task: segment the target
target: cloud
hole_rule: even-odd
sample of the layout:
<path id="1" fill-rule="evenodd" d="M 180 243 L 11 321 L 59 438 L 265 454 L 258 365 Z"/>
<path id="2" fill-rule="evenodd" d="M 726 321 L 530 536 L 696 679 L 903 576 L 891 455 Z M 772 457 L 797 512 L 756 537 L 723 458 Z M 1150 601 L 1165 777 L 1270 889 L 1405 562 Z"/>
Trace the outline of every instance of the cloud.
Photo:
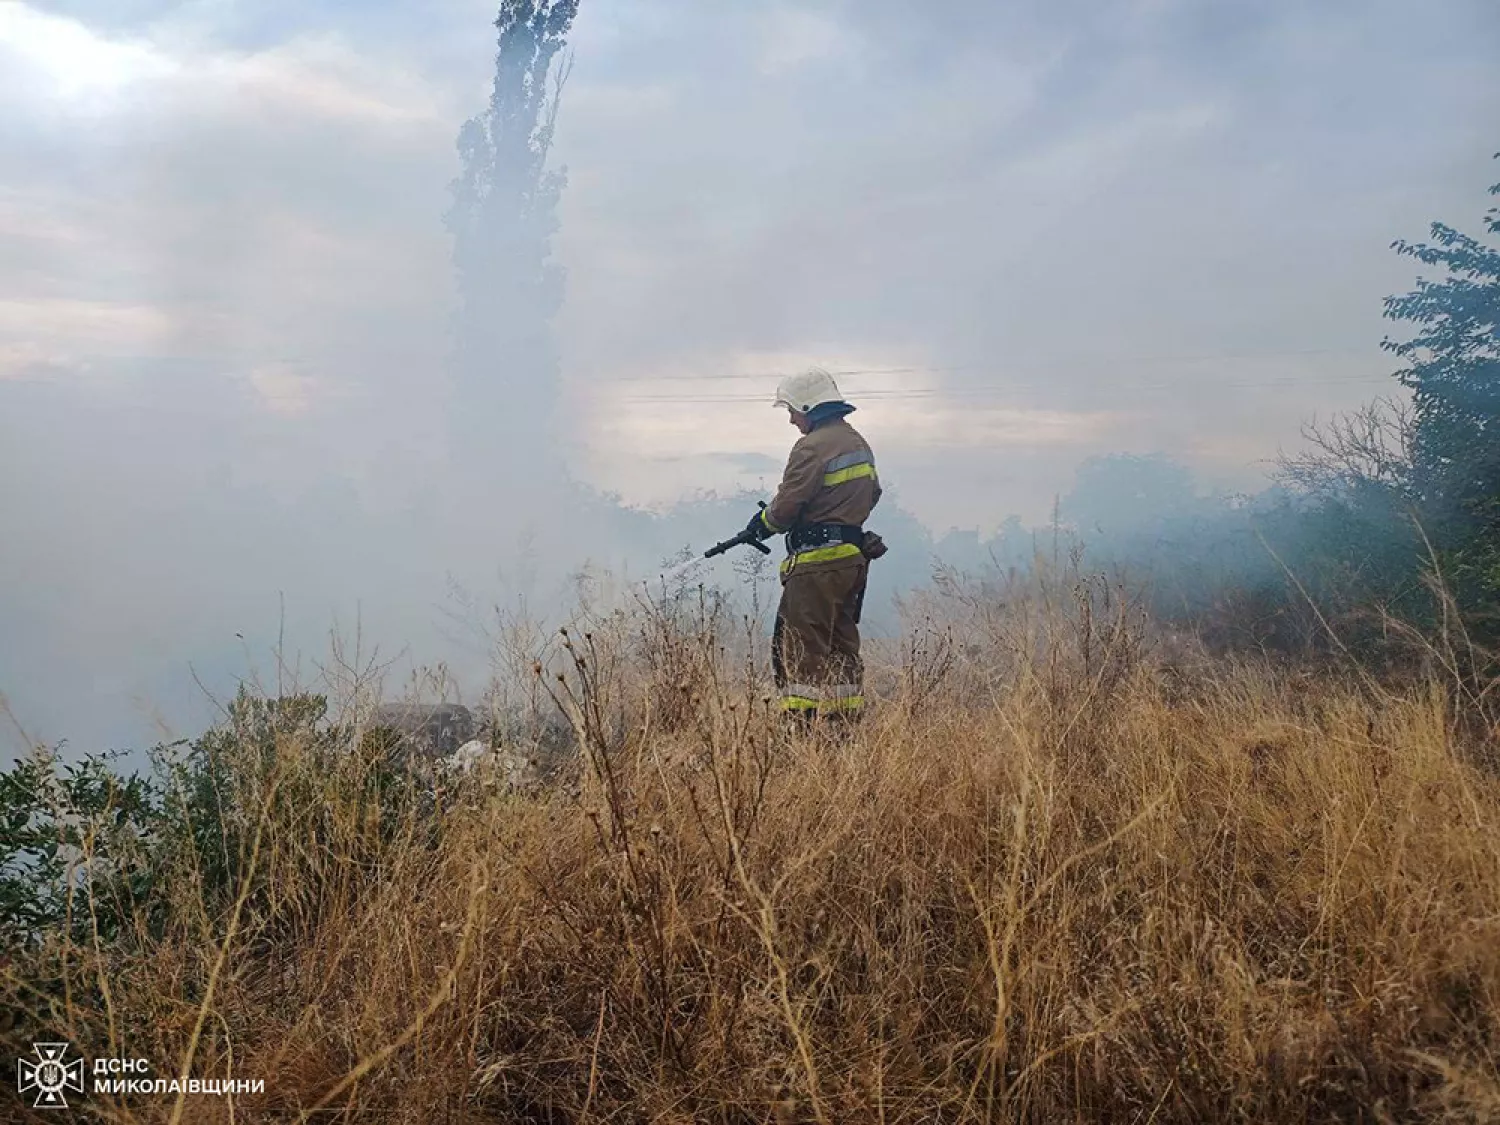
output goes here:
<path id="1" fill-rule="evenodd" d="M 760 37 L 759 70 L 768 76 L 777 77 L 811 64 L 823 66 L 840 61 L 848 62 L 858 58 L 859 43 L 852 29 L 829 13 L 813 11 L 784 4 L 775 4 L 766 8 L 760 17 Z"/>
<path id="2" fill-rule="evenodd" d="M 164 370 L 253 391 L 251 401 L 286 416 L 304 413 L 314 400 L 305 381 L 294 392 L 285 371 L 318 369 L 322 388 L 366 397 L 441 367 L 450 290 L 445 240 L 439 224 L 453 128 L 427 78 L 327 32 L 301 34 L 257 48 L 213 42 L 174 26 L 105 34 L 75 20 L 13 3 L 0 15 L 0 55 L 18 63 L 0 78 L 0 127 L 13 157 L 0 186 L 0 368 L 5 378 L 75 378 L 82 372 L 150 396 Z"/>
<path id="3" fill-rule="evenodd" d="M 0 381 L 19 381 L 25 379 L 40 381 L 50 378 L 64 368 L 66 360 L 40 344 L 29 340 L 0 343 Z"/>
<path id="4" fill-rule="evenodd" d="M 255 52 L 209 47 L 200 41 L 108 36 L 73 18 L 44 13 L 22 2 L 0 7 L 0 58 L 9 59 L 10 86 L 64 114 L 96 115 L 141 110 L 145 100 L 210 108 L 221 99 L 254 105 L 261 111 L 343 118 L 384 126 L 441 121 L 438 104 L 425 84 L 403 68 L 377 65 L 333 35 L 303 35 Z"/>
<path id="5" fill-rule="evenodd" d="M 318 391 L 318 380 L 300 372 L 295 366 L 288 364 L 272 364 L 251 370 L 248 379 L 261 400 L 273 412 L 290 417 L 303 416 L 308 412 Z"/>
<path id="6" fill-rule="evenodd" d="M 884 437 L 884 445 L 898 450 L 929 449 L 947 452 L 966 449 L 992 450 L 1002 446 L 1029 452 L 1037 447 L 1090 446 L 1128 421 L 1131 416 L 1109 412 L 1074 412 L 993 406 L 964 407 L 918 403 L 902 405 L 894 418 L 887 414 L 878 425 L 870 427 L 872 436 Z"/>
<path id="7" fill-rule="evenodd" d="M 154 306 L 125 303 L 58 299 L 25 301 L 0 299 L 0 341 L 8 341 L 13 348 L 49 353 L 49 358 L 61 359 L 65 348 L 75 348 L 90 352 L 101 348 L 127 355 L 155 355 L 172 334 L 173 323 L 170 311 Z"/>
<path id="8" fill-rule="evenodd" d="M 34 84 L 45 98 L 60 101 L 69 111 L 98 110 L 127 89 L 142 82 L 171 79 L 181 71 L 176 61 L 147 41 L 103 37 L 75 19 L 44 13 L 25 3 L 10 3 L 0 8 L 0 59 L 6 60 L 5 72 L 10 75 L 9 83 Z"/>

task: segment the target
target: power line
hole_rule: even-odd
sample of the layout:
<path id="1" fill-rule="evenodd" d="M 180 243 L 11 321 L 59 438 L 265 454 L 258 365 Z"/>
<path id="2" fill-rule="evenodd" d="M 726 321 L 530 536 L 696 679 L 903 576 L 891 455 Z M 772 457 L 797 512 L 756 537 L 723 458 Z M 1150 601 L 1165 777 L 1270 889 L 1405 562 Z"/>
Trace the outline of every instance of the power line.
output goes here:
<path id="1" fill-rule="evenodd" d="M 1125 354 L 1065 357 L 1060 365 L 1091 369 L 1108 364 L 1214 362 L 1338 356 L 1369 358 L 1375 353 L 1370 349 L 1334 348 L 1240 351 L 1188 354 L 1129 355 Z M 769 380 L 781 378 L 793 372 L 785 370 L 744 373 L 673 374 L 618 376 L 588 380 L 603 383 L 630 383 L 635 382 Z M 886 375 L 924 373 L 942 373 L 994 369 L 995 362 L 961 364 L 897 366 L 829 369 L 829 373 L 835 376 Z M 1033 359 L 1022 361 L 1029 366 L 1057 366 L 1049 361 Z"/>
<path id="2" fill-rule="evenodd" d="M 1374 372 L 1352 376 L 1286 376 L 1256 380 L 1218 381 L 1196 372 L 1145 382 L 1113 381 L 1099 393 L 1182 389 L 1189 384 L 1208 390 L 1254 389 L 1389 382 L 1391 374 Z M 1059 380 L 1055 376 L 1045 381 L 1013 382 L 867 389 L 856 392 L 860 400 L 893 401 L 945 398 L 979 398 L 1020 392 L 1057 389 Z M 207 377 L 202 383 L 239 392 L 238 397 L 269 404 L 338 401 L 345 403 L 374 396 L 371 387 L 319 386 L 307 394 L 257 391 L 248 380 Z M 1116 357 L 1090 361 L 1074 370 L 1094 372 L 1124 362 L 1220 362 L 1231 359 L 1256 359 L 1319 355 L 1365 355 L 1340 349 L 1311 349 L 1302 351 L 1221 354 L 1201 357 Z M 625 395 L 613 401 L 629 404 L 722 404 L 767 402 L 768 396 L 762 393 L 727 391 Z M 564 380 L 577 389 L 590 390 L 661 381 L 771 380 L 785 373 L 767 372 L 758 374 L 674 375 L 587 380 Z M 976 370 L 994 365 L 948 365 L 920 367 L 848 368 L 830 372 L 836 376 L 930 374 Z M 72 380 L 24 376 L 0 380 L 0 388 L 34 386 L 57 388 L 75 385 Z M 103 408 L 123 409 L 165 405 L 136 402 L 98 403 Z M 239 403 L 173 403 L 174 407 L 227 408 Z M 126 388 L 132 379 L 100 381 L 100 386 Z"/>
<path id="3" fill-rule="evenodd" d="M 1183 389 L 1185 384 L 1192 383 L 1206 390 L 1261 389 L 1324 385 L 1348 385 L 1384 383 L 1390 381 L 1390 375 L 1370 374 L 1357 376 L 1329 377 L 1294 377 L 1275 379 L 1223 382 L 1194 377 L 1167 381 L 1127 383 L 1115 382 L 1101 389 L 1100 393 Z M 925 387 L 881 390 L 874 389 L 857 392 L 859 400 L 893 401 L 944 398 L 975 398 L 1033 390 L 1056 389 L 1056 381 L 1045 383 L 1013 383 L 950 387 Z M 617 398 L 617 402 L 632 404 L 715 403 L 764 403 L 770 401 L 766 394 L 688 394 L 630 395 Z"/>

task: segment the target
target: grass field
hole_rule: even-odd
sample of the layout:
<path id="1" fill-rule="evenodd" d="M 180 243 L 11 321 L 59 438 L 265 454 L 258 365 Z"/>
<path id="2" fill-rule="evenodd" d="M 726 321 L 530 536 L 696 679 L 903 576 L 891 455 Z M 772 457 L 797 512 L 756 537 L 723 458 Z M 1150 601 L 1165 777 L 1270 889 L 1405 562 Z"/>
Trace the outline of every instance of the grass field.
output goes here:
<path id="1" fill-rule="evenodd" d="M 561 701 L 581 753 L 536 790 L 516 792 L 478 773 L 432 793 L 410 779 L 393 784 L 378 747 L 288 722 L 264 738 L 224 736 L 210 778 L 215 819 L 155 854 L 156 887 L 110 941 L 57 936 L 10 958 L 5 977 L 16 1054 L 44 1028 L 91 1053 L 147 1056 L 162 1072 L 264 1079 L 261 1097 L 87 1097 L 88 1112 L 110 1120 L 482 1122 L 1107 1122 L 1500 1121 L 1500 782 L 1494 733 L 1438 670 L 1384 686 L 1353 672 L 1211 657 L 1165 643 L 1118 602 L 1084 596 L 1067 603 L 1003 604 L 923 623 L 869 675 L 877 705 L 853 732 L 786 737 L 765 700 L 756 657 L 712 612 L 625 614 L 563 638 L 534 682 Z"/>

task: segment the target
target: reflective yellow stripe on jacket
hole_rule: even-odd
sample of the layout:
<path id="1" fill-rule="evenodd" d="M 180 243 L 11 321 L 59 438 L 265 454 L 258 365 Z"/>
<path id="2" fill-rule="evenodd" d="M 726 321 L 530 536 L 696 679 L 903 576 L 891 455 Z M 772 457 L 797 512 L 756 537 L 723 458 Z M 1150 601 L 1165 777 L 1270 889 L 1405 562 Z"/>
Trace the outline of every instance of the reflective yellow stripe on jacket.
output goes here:
<path id="1" fill-rule="evenodd" d="M 815 700 L 804 697 L 784 696 L 781 700 L 781 709 L 788 711 L 802 711 L 815 710 L 823 712 L 845 712 L 863 709 L 864 697 L 854 696 L 836 700 Z"/>
<path id="2" fill-rule="evenodd" d="M 874 478 L 876 473 L 872 454 L 867 450 L 858 450 L 829 459 L 826 465 L 822 483 L 824 487 L 832 487 L 856 479 Z"/>
<path id="3" fill-rule="evenodd" d="M 787 684 L 780 701 L 781 709 L 789 711 L 801 711 L 816 710 L 826 712 L 841 712 L 857 710 L 863 707 L 864 699 L 859 687 L 852 684 L 831 686 L 824 691 L 807 684 Z"/>
<path id="4" fill-rule="evenodd" d="M 859 544 L 842 543 L 809 549 L 788 557 L 780 565 L 780 573 L 784 575 L 795 565 L 803 563 L 816 563 L 851 557 L 862 553 Z"/>

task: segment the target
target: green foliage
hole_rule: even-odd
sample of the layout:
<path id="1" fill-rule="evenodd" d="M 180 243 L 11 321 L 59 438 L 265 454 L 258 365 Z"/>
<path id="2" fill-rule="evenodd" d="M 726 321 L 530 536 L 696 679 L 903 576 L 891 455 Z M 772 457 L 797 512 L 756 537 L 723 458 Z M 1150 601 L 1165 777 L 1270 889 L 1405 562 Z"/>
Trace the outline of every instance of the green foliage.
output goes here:
<path id="1" fill-rule="evenodd" d="M 227 720 L 195 741 L 185 757 L 164 764 L 173 796 L 170 851 L 199 884 L 201 900 L 222 907 L 243 890 L 255 910 L 267 904 L 274 893 L 271 883 L 296 868 L 315 867 L 336 837 L 343 852 L 358 856 L 362 864 L 377 866 L 391 845 L 410 827 L 422 795 L 387 732 L 373 731 L 357 742 L 351 729 L 329 721 L 326 697 L 304 694 L 275 698 L 258 698 L 242 689 L 228 708 Z M 246 886 L 258 828 L 264 823 L 275 830 L 274 855 L 263 847 L 252 886 Z"/>
<path id="2" fill-rule="evenodd" d="M 110 765 L 120 754 L 89 754 L 76 763 L 62 764 L 54 750 L 39 748 L 0 775 L 0 944 L 13 948 L 35 944 L 50 932 L 65 933 L 78 942 L 115 941 L 156 885 L 151 845 L 159 839 L 165 812 L 160 788 L 146 777 L 118 775 Z"/>
<path id="3" fill-rule="evenodd" d="M 1414 404 L 1412 483 L 1423 521 L 1462 600 L 1474 604 L 1500 596 L 1500 248 L 1439 222 L 1431 225 L 1431 243 L 1394 242 L 1397 252 L 1444 271 L 1440 279 L 1419 278 L 1415 291 L 1386 299 L 1385 316 L 1417 326 L 1415 334 L 1405 342 L 1383 341 L 1386 348 L 1408 362 L 1397 376 L 1412 392 Z M 1500 208 L 1490 208 L 1483 223 L 1489 236 L 1500 235 Z M 1489 193 L 1500 196 L 1500 184 L 1494 184 Z"/>
<path id="4" fill-rule="evenodd" d="M 158 756 L 158 770 L 165 776 L 172 814 L 165 828 L 170 853 L 194 876 L 204 902 L 221 906 L 239 887 L 250 853 L 255 822 L 277 769 L 279 739 L 307 736 L 316 744 L 327 741 L 327 732 L 318 728 L 328 709 L 325 697 L 302 694 L 273 699 L 255 698 L 242 687 L 229 706 L 226 721 L 195 740 L 183 756 Z"/>
<path id="5" fill-rule="evenodd" d="M 224 722 L 194 740 L 155 748 L 151 775 L 121 774 L 114 766 L 121 753 L 92 754 L 70 764 L 43 747 L 0 774 L 0 942 L 15 949 L 40 945 L 57 936 L 82 944 L 160 937 L 168 925 L 185 920 L 177 907 L 185 903 L 194 919 L 223 917 L 236 896 L 244 891 L 251 911 L 271 916 L 272 881 L 295 865 L 315 865 L 336 839 L 340 850 L 375 868 L 398 840 L 410 842 L 417 812 L 430 811 L 430 797 L 378 734 L 356 743 L 349 729 L 327 720 L 327 700 L 314 694 L 262 700 L 241 689 Z M 252 883 L 246 884 L 259 826 L 272 827 L 276 840 L 262 850 Z"/>

